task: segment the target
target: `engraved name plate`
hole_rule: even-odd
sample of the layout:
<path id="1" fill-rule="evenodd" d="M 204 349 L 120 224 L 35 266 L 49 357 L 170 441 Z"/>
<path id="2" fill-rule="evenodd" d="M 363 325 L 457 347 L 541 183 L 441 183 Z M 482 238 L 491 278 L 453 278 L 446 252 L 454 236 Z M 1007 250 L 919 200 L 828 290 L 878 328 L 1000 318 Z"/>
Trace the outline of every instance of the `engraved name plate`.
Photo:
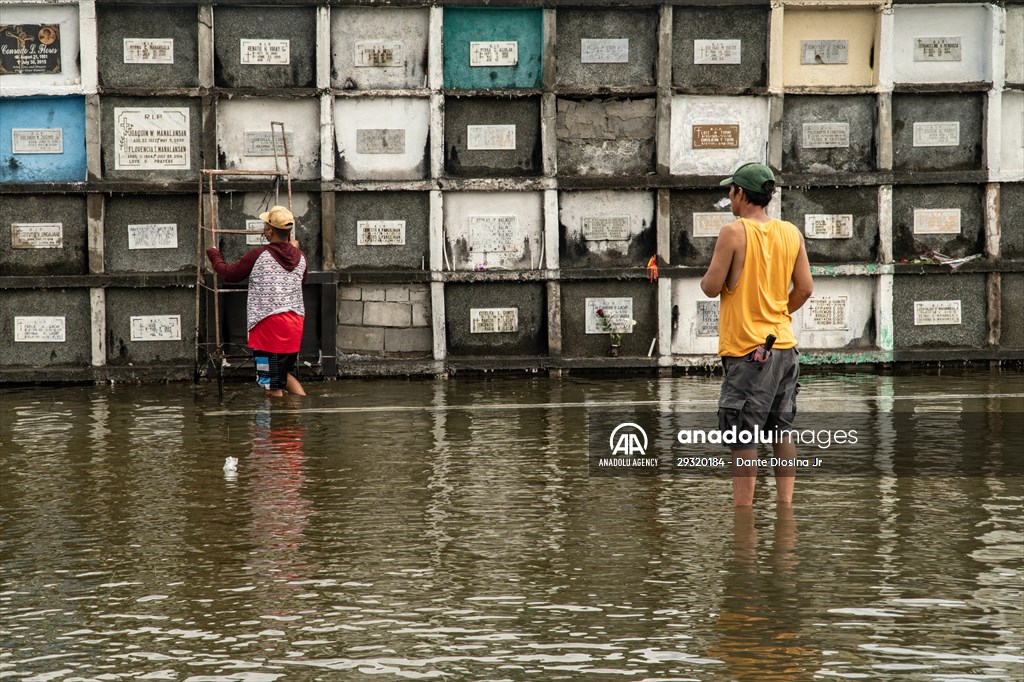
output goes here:
<path id="1" fill-rule="evenodd" d="M 247 219 L 245 229 L 251 233 L 245 235 L 246 244 L 252 246 L 259 246 L 269 243 L 263 234 L 264 228 L 264 222 L 258 219 Z"/>
<path id="2" fill-rule="evenodd" d="M 958 325 L 962 324 L 961 315 L 961 300 L 943 300 L 941 301 L 914 301 L 914 326 L 939 325 Z"/>
<path id="3" fill-rule="evenodd" d="M 124 38 L 123 43 L 123 64 L 146 64 L 153 65 L 174 63 L 174 40 L 169 38 L 165 39 L 140 39 Z"/>
<path id="4" fill-rule="evenodd" d="M 518 41 L 472 41 L 470 45 L 470 67 L 515 66 L 518 62 Z"/>
<path id="5" fill-rule="evenodd" d="M 960 123 L 956 121 L 943 122 L 937 121 L 933 122 L 915 122 L 913 126 L 913 147 L 927 147 L 960 146 Z"/>
<path id="6" fill-rule="evenodd" d="M 835 331 L 848 330 L 848 297 L 844 295 L 838 296 L 829 296 L 811 297 L 806 304 L 803 320 L 803 327 L 805 331 Z"/>
<path id="7" fill-rule="evenodd" d="M 583 238 L 588 241 L 623 240 L 628 240 L 631 222 L 629 215 L 605 216 L 582 217 L 581 222 Z"/>
<path id="8" fill-rule="evenodd" d="M 356 129 L 356 154 L 405 154 L 406 129 Z"/>
<path id="9" fill-rule="evenodd" d="M 12 154 L 63 154 L 63 130 L 59 128 L 13 128 L 11 132 L 12 138 Z"/>
<path id="10" fill-rule="evenodd" d="M 583 38 L 581 42 L 581 63 L 629 63 L 629 39 L 589 39 Z"/>
<path id="11" fill-rule="evenodd" d="M 848 64 L 848 40 L 833 40 L 806 40 L 801 42 L 801 63 L 807 65 L 821 65 Z"/>
<path id="12" fill-rule="evenodd" d="M 731 213 L 713 212 L 701 212 L 699 213 L 693 213 L 692 236 L 696 238 L 717 238 L 720 232 L 721 228 L 735 220 L 735 218 Z"/>
<path id="13" fill-rule="evenodd" d="M 961 234 L 961 208 L 953 209 L 914 209 L 914 223 L 913 230 L 914 234 Z"/>
<path id="14" fill-rule="evenodd" d="M 802 147 L 807 149 L 846 148 L 850 147 L 850 131 L 848 122 L 816 122 L 802 124 Z"/>
<path id="15" fill-rule="evenodd" d="M 914 39 L 914 62 L 960 62 L 962 58 L 962 40 L 960 36 L 949 36 L 947 37 L 918 37 Z"/>
<path id="16" fill-rule="evenodd" d="M 738 39 L 723 40 L 698 39 L 694 41 L 694 65 L 711 64 L 741 64 L 741 47 L 742 41 Z"/>
<path id="17" fill-rule="evenodd" d="M 358 220 L 357 225 L 357 246 L 383 246 L 406 245 L 406 220 Z"/>
<path id="18" fill-rule="evenodd" d="M 719 329 L 719 301 L 715 300 L 709 301 L 696 301 L 696 313 L 695 336 L 700 337 L 717 337 Z"/>
<path id="19" fill-rule="evenodd" d="M 354 56 L 354 66 L 359 67 L 376 68 L 399 67 L 405 65 L 404 46 L 402 42 L 377 40 L 375 41 L 363 41 L 355 43 Z"/>
<path id="20" fill-rule="evenodd" d="M 692 129 L 692 149 L 734 149 L 739 147 L 740 126 L 736 124 L 693 124 Z"/>
<path id="21" fill-rule="evenodd" d="M 65 316 L 26 316 L 14 318 L 14 342 L 45 342 L 62 343 L 66 341 L 66 327 Z"/>
<path id="22" fill-rule="evenodd" d="M 190 166 L 190 112 L 188 108 L 115 108 L 115 170 L 188 170 Z"/>
<path id="23" fill-rule="evenodd" d="M 804 231 L 807 238 L 812 239 L 850 239 L 853 235 L 853 214 L 806 214 Z"/>
<path id="24" fill-rule="evenodd" d="M 518 308 L 470 308 L 470 333 L 509 333 L 518 331 Z"/>
<path id="25" fill-rule="evenodd" d="M 181 315 L 143 315 L 130 317 L 130 341 L 181 341 Z"/>
<path id="26" fill-rule="evenodd" d="M 605 334 L 613 332 L 622 333 L 632 333 L 633 329 L 632 321 L 633 317 L 633 298 L 585 298 L 586 334 Z M 610 328 L 605 327 L 602 316 Z M 602 310 L 603 315 L 598 315 L 597 310 Z"/>
<path id="27" fill-rule="evenodd" d="M 172 249 L 177 248 L 177 224 L 129 224 L 128 229 L 128 246 L 129 250 L 142 249 Z"/>
<path id="28" fill-rule="evenodd" d="M 63 249 L 63 223 L 11 223 L 12 249 Z"/>
<path id="29" fill-rule="evenodd" d="M 470 251 L 479 253 L 498 252 L 516 252 L 518 217 L 513 215 L 504 216 L 469 216 L 468 221 L 470 237 Z"/>
<path id="30" fill-rule="evenodd" d="M 244 157 L 271 157 L 275 155 L 274 147 L 276 142 L 276 154 L 283 159 L 285 152 L 285 142 L 290 155 L 295 151 L 293 131 L 286 131 L 283 140 L 280 131 L 258 130 L 245 130 L 244 135 Z"/>
<path id="31" fill-rule="evenodd" d="M 290 65 L 290 39 L 240 39 L 240 63 L 247 65 Z"/>
<path id="32" fill-rule="evenodd" d="M 516 150 L 516 125 L 467 125 L 467 150 Z"/>
<path id="33" fill-rule="evenodd" d="M 62 72 L 60 39 L 61 24 L 7 24 L 0 27 L 0 74 L 58 74 Z M 76 19 L 75 30 L 78 28 Z"/>

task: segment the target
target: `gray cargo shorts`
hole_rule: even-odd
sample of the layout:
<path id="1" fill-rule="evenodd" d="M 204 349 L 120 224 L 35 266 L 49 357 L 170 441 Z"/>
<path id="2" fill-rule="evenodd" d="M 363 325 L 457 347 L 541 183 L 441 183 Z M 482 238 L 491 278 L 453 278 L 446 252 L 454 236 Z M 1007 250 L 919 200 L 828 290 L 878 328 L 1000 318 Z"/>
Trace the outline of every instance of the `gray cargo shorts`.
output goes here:
<path id="1" fill-rule="evenodd" d="M 771 357 L 764 363 L 753 362 L 752 353 L 742 357 L 722 357 L 724 377 L 720 395 L 718 415 L 719 429 L 723 431 L 731 430 L 734 425 L 738 432 L 753 432 L 755 425 L 763 432 L 790 428 L 797 412 L 796 397 L 799 390 L 799 352 L 795 347 L 787 349 L 773 349 Z M 734 444 L 730 446 L 732 450 L 751 449 L 751 445 Z"/>

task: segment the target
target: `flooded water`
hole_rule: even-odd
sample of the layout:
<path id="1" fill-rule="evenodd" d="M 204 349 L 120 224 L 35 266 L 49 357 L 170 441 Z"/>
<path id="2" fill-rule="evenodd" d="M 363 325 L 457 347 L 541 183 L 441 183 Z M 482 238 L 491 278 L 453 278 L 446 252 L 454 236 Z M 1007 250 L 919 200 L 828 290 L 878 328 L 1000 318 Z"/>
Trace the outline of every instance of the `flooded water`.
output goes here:
<path id="1" fill-rule="evenodd" d="M 928 420 L 912 443 L 898 438 L 865 444 L 881 465 L 874 474 L 798 476 L 794 507 L 776 507 L 770 479 L 759 482 L 753 510 L 733 511 L 729 478 L 710 476 L 588 477 L 587 414 L 591 409 L 632 408 L 713 412 L 720 382 L 717 377 L 397 380 L 311 384 L 309 398 L 268 403 L 249 385 L 230 385 L 222 405 L 212 388 L 179 385 L 3 389 L 0 410 L 0 678 L 23 680 L 378 680 L 432 678 L 455 680 L 922 680 L 1022 680 L 1024 674 L 1024 480 L 1012 466 L 1024 456 L 1024 380 L 1018 373 L 951 376 L 812 375 L 803 379 L 802 411 L 861 412 L 878 425 L 902 406 Z M 963 475 L 886 474 L 885 463 L 924 442 L 942 457 L 982 456 L 983 466 Z M 237 472 L 224 471 L 225 457 L 238 458 Z"/>

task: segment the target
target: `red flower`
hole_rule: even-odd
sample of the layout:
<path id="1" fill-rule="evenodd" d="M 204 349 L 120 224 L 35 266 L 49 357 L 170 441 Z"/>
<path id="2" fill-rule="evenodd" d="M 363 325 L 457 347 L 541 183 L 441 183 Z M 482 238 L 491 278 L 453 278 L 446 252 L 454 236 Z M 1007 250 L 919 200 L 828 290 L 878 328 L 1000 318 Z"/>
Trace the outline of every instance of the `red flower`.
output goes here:
<path id="1" fill-rule="evenodd" d="M 596 314 L 603 317 L 604 313 L 603 309 L 597 309 Z"/>

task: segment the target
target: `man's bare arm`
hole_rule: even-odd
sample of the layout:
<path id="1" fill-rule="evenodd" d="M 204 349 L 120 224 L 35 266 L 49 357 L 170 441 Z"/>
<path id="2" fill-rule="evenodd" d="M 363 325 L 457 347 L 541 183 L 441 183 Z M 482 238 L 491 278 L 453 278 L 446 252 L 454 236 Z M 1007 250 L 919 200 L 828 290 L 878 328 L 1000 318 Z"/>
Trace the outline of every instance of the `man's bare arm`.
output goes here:
<path id="1" fill-rule="evenodd" d="M 716 241 L 715 248 L 710 264 L 701 282 L 701 288 L 705 295 L 711 298 L 718 297 L 726 283 L 737 245 L 737 237 L 742 226 L 735 222 L 727 225 L 722 228 Z"/>
<path id="2" fill-rule="evenodd" d="M 801 234 L 801 246 L 794 267 L 792 278 L 793 286 L 789 294 L 788 303 L 788 312 L 793 313 L 801 308 L 813 293 L 813 281 L 803 236 Z"/>

